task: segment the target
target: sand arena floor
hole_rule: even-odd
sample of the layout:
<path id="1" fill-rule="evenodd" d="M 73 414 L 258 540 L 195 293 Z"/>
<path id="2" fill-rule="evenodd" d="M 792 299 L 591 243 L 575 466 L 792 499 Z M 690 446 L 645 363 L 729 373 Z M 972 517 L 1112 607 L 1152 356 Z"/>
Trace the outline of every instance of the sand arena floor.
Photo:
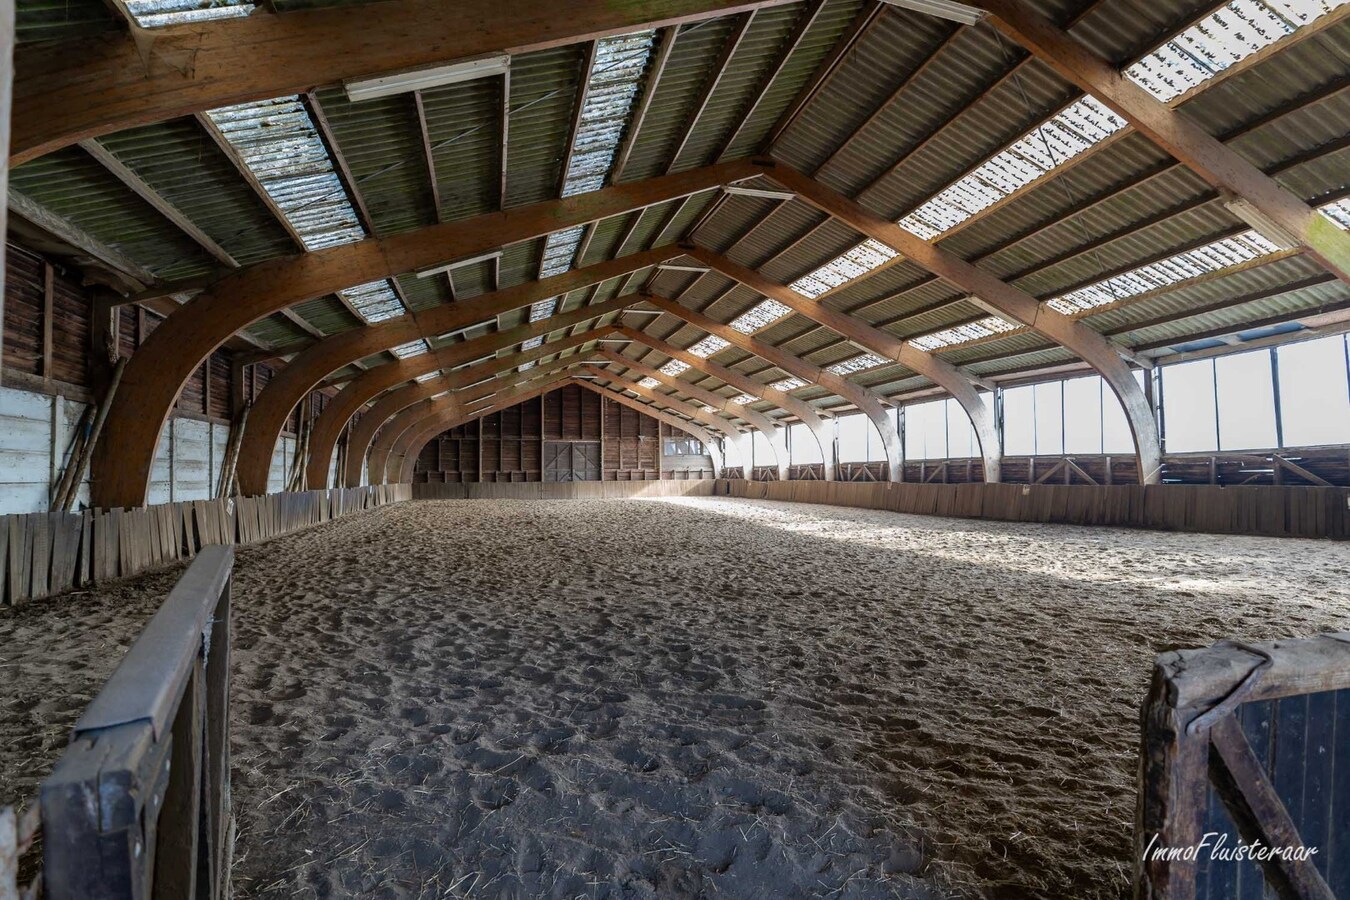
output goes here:
<path id="1" fill-rule="evenodd" d="M 239 552 L 236 574 L 235 809 L 240 822 L 234 882 L 241 897 L 319 896 L 928 897 L 970 896 L 1120 897 L 1128 892 L 1138 708 L 1155 652 L 1229 637 L 1268 638 L 1350 628 L 1350 548 L 1327 543 L 959 521 L 844 508 L 716 499 L 651 501 L 423 502 L 388 507 Z M 178 574 L 169 571 L 107 590 L 0 613 L 0 804 L 26 796 L 59 750 L 69 726 Z"/>

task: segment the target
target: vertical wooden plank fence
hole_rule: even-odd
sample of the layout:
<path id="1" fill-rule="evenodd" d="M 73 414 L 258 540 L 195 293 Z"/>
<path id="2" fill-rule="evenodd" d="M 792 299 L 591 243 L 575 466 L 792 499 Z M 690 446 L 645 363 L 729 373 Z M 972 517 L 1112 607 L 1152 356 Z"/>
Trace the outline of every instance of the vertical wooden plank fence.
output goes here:
<path id="1" fill-rule="evenodd" d="M 395 484 L 272 494 L 251 498 L 184 501 L 130 510 L 117 509 L 21 514 L 0 517 L 0 603 L 11 605 L 58 594 L 76 587 L 129 577 L 163 565 L 193 558 L 202 548 L 215 544 L 245 544 L 264 540 L 366 509 L 411 499 L 411 485 Z"/>

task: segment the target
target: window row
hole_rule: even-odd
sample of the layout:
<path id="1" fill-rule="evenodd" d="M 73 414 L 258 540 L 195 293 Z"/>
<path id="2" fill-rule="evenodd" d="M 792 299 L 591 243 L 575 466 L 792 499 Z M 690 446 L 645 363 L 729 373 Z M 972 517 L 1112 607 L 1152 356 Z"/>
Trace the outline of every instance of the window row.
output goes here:
<path id="1" fill-rule="evenodd" d="M 1259 450 L 1350 443 L 1350 337 L 1339 335 L 1160 367 L 1151 372 L 1165 453 Z M 1133 438 L 1119 401 L 1099 376 L 1087 376 L 1001 390 L 995 414 L 1002 424 L 1003 452 L 1007 456 L 1126 454 L 1134 452 Z M 902 439 L 906 460 L 928 460 L 979 456 L 979 446 L 967 415 L 954 399 L 913 403 L 889 413 L 890 423 Z M 885 453 L 878 431 L 866 416 L 858 414 L 835 419 L 840 462 L 885 461 Z M 804 424 L 790 426 L 787 439 L 793 466 L 822 462 L 818 440 Z M 772 465 L 775 459 L 767 438 L 756 431 L 753 442 L 754 466 Z M 1142 384 L 1146 373 L 1136 370 L 1135 377 Z"/>

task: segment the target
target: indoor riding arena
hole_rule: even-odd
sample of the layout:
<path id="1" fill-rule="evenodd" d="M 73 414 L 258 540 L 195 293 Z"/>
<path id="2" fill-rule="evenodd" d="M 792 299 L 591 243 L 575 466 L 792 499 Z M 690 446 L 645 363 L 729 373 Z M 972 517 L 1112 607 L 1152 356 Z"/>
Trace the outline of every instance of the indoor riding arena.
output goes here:
<path id="1" fill-rule="evenodd" d="M 0 184 L 7 184 L 0 354 L 0 900 L 225 900 L 229 898 L 901 898 L 905 900 L 1350 900 L 1350 2 L 1320 0 L 0 0 Z"/>

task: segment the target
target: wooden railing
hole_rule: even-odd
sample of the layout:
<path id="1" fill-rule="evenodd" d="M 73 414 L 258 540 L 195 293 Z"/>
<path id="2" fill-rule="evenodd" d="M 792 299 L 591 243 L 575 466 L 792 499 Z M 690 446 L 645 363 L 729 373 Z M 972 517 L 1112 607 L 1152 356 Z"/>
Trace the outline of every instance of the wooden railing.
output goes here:
<path id="1" fill-rule="evenodd" d="M 1307 639 L 1253 644 L 1222 642 L 1206 649 L 1168 652 L 1158 658 L 1142 716 L 1142 742 L 1136 837 L 1136 898 L 1143 900 L 1190 900 L 1194 898 L 1269 897 L 1329 900 L 1350 895 L 1350 632 Z"/>
<path id="2" fill-rule="evenodd" d="M 69 746 L 40 789 L 41 896 L 59 900 L 118 900 L 136 898 L 227 898 L 234 825 L 231 813 L 228 721 L 231 659 L 230 590 L 234 548 L 217 544 L 202 550 L 76 724 Z M 20 895 L 14 882 L 0 881 L 0 897 L 32 895 L 38 885 L 30 884 Z"/>

